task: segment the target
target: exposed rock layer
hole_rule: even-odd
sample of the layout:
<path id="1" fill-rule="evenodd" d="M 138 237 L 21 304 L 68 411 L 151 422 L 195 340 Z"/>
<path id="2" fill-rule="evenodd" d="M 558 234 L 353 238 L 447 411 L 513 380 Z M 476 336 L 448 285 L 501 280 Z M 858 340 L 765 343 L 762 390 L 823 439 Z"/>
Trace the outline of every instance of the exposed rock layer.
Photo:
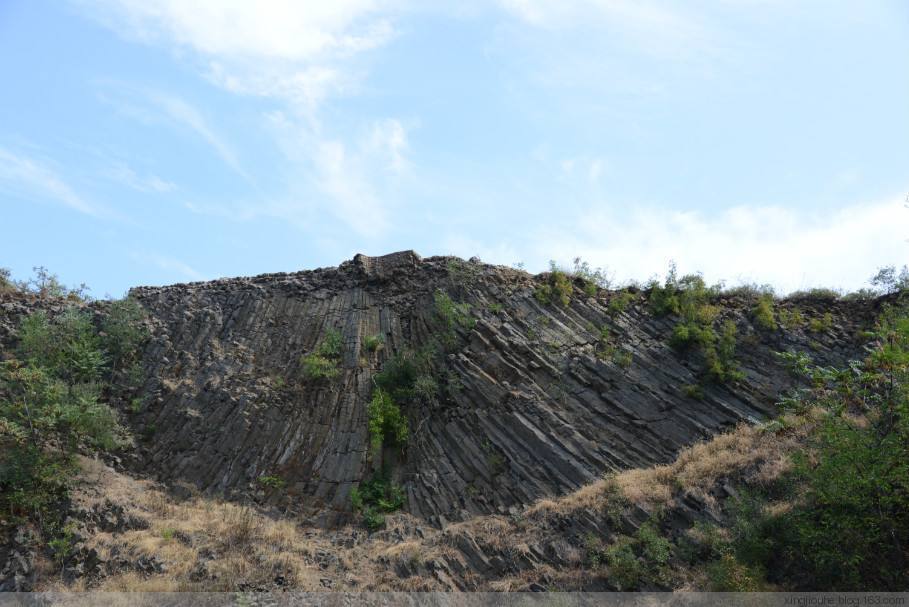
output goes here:
<path id="1" fill-rule="evenodd" d="M 739 336 L 736 355 L 745 378 L 734 385 L 705 384 L 702 398 L 687 397 L 681 387 L 698 383 L 703 366 L 696 356 L 678 354 L 667 345 L 676 318 L 654 318 L 640 293 L 625 311 L 611 316 L 606 306 L 615 293 L 601 290 L 591 298 L 577 289 L 568 306 L 543 305 L 532 296 L 540 278 L 515 270 L 445 257 L 422 259 L 411 251 L 375 258 L 359 255 L 337 268 L 131 290 L 150 314 L 154 334 L 145 352 L 145 410 L 130 417 L 138 435 L 146 436 L 134 464 L 166 481 L 188 483 L 210 493 L 263 495 L 256 481 L 261 475 L 281 477 L 288 484 L 266 498 L 329 525 L 345 519 L 350 511 L 349 490 L 371 474 L 366 409 L 373 387 L 372 377 L 393 354 L 423 345 L 438 331 L 432 295 L 438 288 L 469 304 L 477 325 L 462 334 L 438 381 L 450 387 L 442 397 L 408 407 L 411 436 L 405 455 L 395 466 L 394 474 L 407 490 L 407 511 L 436 525 L 481 513 L 503 513 L 541 497 L 572 491 L 611 470 L 669 461 L 682 447 L 745 419 L 758 419 L 773 413 L 776 396 L 792 382 L 773 352 L 793 348 L 809 351 L 821 363 L 840 363 L 861 353 L 856 335 L 873 320 L 875 303 L 800 301 L 799 306 L 808 319 L 830 313 L 833 323 L 819 332 L 757 330 L 750 321 L 751 300 L 731 298 L 720 300 L 721 318 L 735 321 Z M 330 328 L 340 330 L 344 343 L 340 376 L 328 383 L 305 380 L 300 357 L 314 350 Z M 607 326 L 618 355 L 596 356 L 601 326 Z M 385 347 L 371 354 L 362 346 L 366 336 L 383 334 Z"/>

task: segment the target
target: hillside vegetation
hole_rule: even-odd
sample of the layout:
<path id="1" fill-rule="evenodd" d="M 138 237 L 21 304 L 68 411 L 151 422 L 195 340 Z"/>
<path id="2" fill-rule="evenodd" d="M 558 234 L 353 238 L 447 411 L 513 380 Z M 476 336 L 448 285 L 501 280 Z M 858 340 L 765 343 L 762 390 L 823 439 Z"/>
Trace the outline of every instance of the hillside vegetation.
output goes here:
<path id="1" fill-rule="evenodd" d="M 0 272 L 2 375 L 0 379 L 0 525 L 6 538 L 0 550 L 0 589 L 200 590 L 353 589 L 392 590 L 624 590 L 659 589 L 768 590 L 901 590 L 909 586 L 909 326 L 904 278 L 887 268 L 871 281 L 875 290 L 846 296 L 822 290 L 777 298 L 769 288 L 708 286 L 698 274 L 611 289 L 605 273 L 581 262 L 534 277 L 519 271 L 449 258 L 422 259 L 409 252 L 378 258 L 359 257 L 335 269 L 133 291 L 124 301 L 89 301 L 83 289 L 67 289 L 43 269 L 33 281 L 16 283 Z"/>

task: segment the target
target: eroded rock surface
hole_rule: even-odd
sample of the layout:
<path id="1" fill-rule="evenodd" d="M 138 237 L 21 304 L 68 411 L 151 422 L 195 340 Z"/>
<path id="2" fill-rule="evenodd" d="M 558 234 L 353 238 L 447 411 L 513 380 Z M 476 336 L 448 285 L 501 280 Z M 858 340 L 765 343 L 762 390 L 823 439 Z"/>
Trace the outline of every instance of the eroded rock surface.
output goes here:
<path id="1" fill-rule="evenodd" d="M 696 357 L 671 350 L 667 342 L 676 318 L 654 318 L 640 292 L 623 312 L 610 315 L 606 306 L 616 293 L 601 290 L 595 297 L 576 289 L 569 306 L 543 305 L 533 297 L 540 278 L 513 269 L 442 257 L 423 259 L 410 251 L 379 257 L 358 256 L 336 268 L 131 290 L 150 314 L 153 334 L 144 355 L 146 381 L 141 412 L 128 414 L 141 446 L 129 464 L 160 479 L 215 494 L 255 496 L 328 525 L 349 519 L 351 488 L 371 475 L 366 414 L 375 374 L 394 354 L 426 344 L 438 330 L 432 296 L 439 289 L 470 305 L 475 328 L 462 330 L 437 380 L 446 386 L 444 396 L 409 406 L 410 440 L 393 473 L 407 491 L 406 511 L 437 526 L 478 514 L 506 514 L 543 496 L 564 494 L 598 478 L 606 471 L 670 461 L 682 447 L 741 421 L 772 415 L 776 398 L 793 381 L 773 352 L 793 348 L 810 352 L 818 363 L 838 363 L 861 355 L 859 332 L 873 320 L 877 302 L 799 302 L 808 318 L 831 314 L 823 330 L 763 331 L 752 326 L 750 300 L 731 298 L 720 301 L 721 319 L 732 319 L 739 329 L 736 356 L 745 378 L 733 385 L 705 384 L 702 398 L 687 396 L 681 387 L 698 383 L 702 368 Z M 340 331 L 344 344 L 340 376 L 331 381 L 306 380 L 300 358 L 313 351 L 331 328 Z M 260 476 L 278 476 L 287 484 L 279 490 L 264 489 L 256 482 Z M 596 355 L 603 325 L 609 328 L 611 356 Z M 375 353 L 365 351 L 365 337 L 384 335 L 384 347 Z"/>

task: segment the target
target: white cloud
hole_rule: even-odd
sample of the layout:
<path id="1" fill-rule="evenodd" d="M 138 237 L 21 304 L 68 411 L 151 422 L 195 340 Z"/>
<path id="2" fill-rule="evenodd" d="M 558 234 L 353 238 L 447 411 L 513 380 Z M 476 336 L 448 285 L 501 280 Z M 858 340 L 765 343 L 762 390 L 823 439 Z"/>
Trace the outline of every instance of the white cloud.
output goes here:
<path id="1" fill-rule="evenodd" d="M 261 59 L 295 61 L 307 61 L 317 59 L 331 53 L 350 53 L 372 48 L 385 42 L 390 34 L 390 27 L 385 19 L 375 17 L 384 4 L 373 0 L 335 0 L 328 2 L 313 0 L 260 0 L 253 2 L 242 0 L 159 0 L 155 2 L 140 0 L 99 0 L 85 3 L 113 28 L 148 42 L 162 41 L 191 49 L 205 55 L 239 59 Z"/>
<path id="2" fill-rule="evenodd" d="M 248 176 L 242 167 L 232 146 L 225 141 L 220 134 L 215 132 L 201 112 L 195 106 L 176 96 L 159 93 L 151 94 L 152 101 L 173 121 L 188 128 L 204 140 L 228 166 L 241 176 L 248 179 Z"/>
<path id="3" fill-rule="evenodd" d="M 145 193 L 167 193 L 176 190 L 177 186 L 172 182 L 165 180 L 154 174 L 140 175 L 127 165 L 122 163 L 117 163 L 106 171 L 106 175 L 111 179 L 127 186 L 137 191 Z"/>
<path id="4" fill-rule="evenodd" d="M 557 2 L 545 0 L 501 0 L 501 4 L 506 11 L 525 23 L 534 27 L 551 30 L 558 30 L 583 26 L 597 26 L 610 30 L 611 36 L 622 39 L 642 51 L 663 56 L 686 55 L 693 51 L 705 50 L 711 46 L 716 33 L 710 30 L 698 19 L 679 5 L 651 0 L 564 0 Z"/>
<path id="5" fill-rule="evenodd" d="M 375 234 L 387 228 L 388 202 L 383 196 L 390 179 L 403 174 L 408 170 L 406 130 L 397 119 L 368 121 L 369 133 L 345 136 L 330 132 L 319 111 L 328 98 L 357 90 L 360 77 L 354 60 L 359 54 L 386 44 L 395 34 L 390 21 L 391 3 L 377 0 L 340 0 L 332 2 L 277 0 L 250 2 L 235 0 L 164 0 L 152 3 L 136 0 L 99 0 L 88 4 L 97 16 L 111 28 L 148 43 L 161 44 L 200 60 L 201 74 L 213 84 L 234 94 L 267 98 L 279 103 L 282 110 L 265 113 L 264 121 L 274 129 L 276 141 L 293 167 L 286 174 L 286 191 L 275 200 L 238 204 L 238 217 L 277 216 L 309 229 L 317 218 L 316 205 L 342 220 L 360 235 Z M 153 101 L 172 118 L 203 137 L 232 168 L 243 173 L 235 153 L 222 137 L 216 134 L 198 110 L 178 98 L 158 94 Z M 220 212 L 209 205 L 196 203 L 192 209 L 202 212 Z M 323 195 L 313 200 L 313 192 Z"/>
<path id="6" fill-rule="evenodd" d="M 172 272 L 188 280 L 195 281 L 204 280 L 206 277 L 191 266 L 180 260 L 173 257 L 154 253 L 136 253 L 134 252 L 129 254 L 132 259 L 141 263 L 149 264 L 167 272 Z"/>
<path id="7" fill-rule="evenodd" d="M 833 286 L 854 289 L 866 286 L 867 279 L 879 266 L 904 263 L 909 251 L 909 210 L 904 207 L 902 199 L 893 198 L 882 202 L 857 204 L 814 215 L 777 206 L 731 208 L 711 215 L 655 208 L 631 210 L 626 214 L 605 210 L 594 210 L 583 215 L 569 227 L 543 229 L 531 240 L 540 244 L 536 249 L 524 251 L 531 267 L 542 269 L 551 257 L 565 264 L 577 256 L 612 270 L 620 280 L 643 279 L 666 270 L 670 260 L 675 260 L 681 272 L 702 271 L 707 279 L 769 283 L 784 291 L 817 286 Z"/>
<path id="8" fill-rule="evenodd" d="M 15 194 L 23 191 L 50 199 L 82 213 L 94 216 L 101 216 L 100 209 L 83 198 L 53 170 L 45 165 L 29 157 L 16 154 L 0 147 L 0 188 Z"/>

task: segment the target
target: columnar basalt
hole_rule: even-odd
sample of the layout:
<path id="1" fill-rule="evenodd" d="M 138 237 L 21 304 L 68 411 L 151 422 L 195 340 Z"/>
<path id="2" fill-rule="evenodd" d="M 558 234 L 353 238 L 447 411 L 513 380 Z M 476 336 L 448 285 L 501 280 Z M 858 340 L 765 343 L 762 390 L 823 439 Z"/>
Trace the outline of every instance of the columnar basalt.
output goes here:
<path id="1" fill-rule="evenodd" d="M 731 385 L 705 383 L 702 396 L 686 396 L 679 387 L 698 383 L 698 362 L 669 348 L 673 319 L 652 317 L 640 292 L 623 312 L 611 315 L 607 309 L 613 291 L 587 297 L 578 289 L 567 306 L 541 304 L 533 295 L 539 278 L 513 269 L 444 257 L 422 259 L 411 251 L 378 257 L 360 255 L 336 268 L 132 290 L 132 294 L 149 313 L 154 334 L 145 352 L 144 411 L 129 417 L 141 444 L 131 464 L 170 483 L 188 483 L 205 492 L 237 497 L 263 494 L 258 477 L 277 476 L 287 484 L 279 491 L 268 491 L 264 499 L 327 525 L 344 521 L 350 514 L 349 490 L 371 474 L 366 407 L 373 388 L 372 378 L 392 355 L 427 344 L 438 330 L 432 298 L 437 289 L 471 305 L 474 329 L 462 330 L 437 379 L 450 387 L 443 396 L 407 407 L 411 431 L 408 445 L 392 472 L 406 490 L 408 512 L 435 525 L 481 513 L 504 513 L 546 495 L 560 495 L 593 481 L 607 471 L 668 461 L 683 447 L 743 420 L 757 420 L 773 413 L 775 400 L 792 380 L 773 352 L 790 348 L 810 350 L 821 363 L 843 362 L 861 351 L 855 336 L 874 316 L 871 303 L 826 302 L 822 308 L 834 321 L 821 335 L 799 330 L 765 332 L 751 325 L 748 301 L 728 298 L 718 302 L 723 318 L 735 321 L 740 339 L 735 353 L 745 377 Z M 315 350 L 329 330 L 339 330 L 344 342 L 338 377 L 328 380 L 306 379 L 300 357 Z M 597 356 L 603 326 L 609 329 L 612 357 Z M 363 345 L 366 336 L 383 335 L 385 347 L 369 353 Z"/>

